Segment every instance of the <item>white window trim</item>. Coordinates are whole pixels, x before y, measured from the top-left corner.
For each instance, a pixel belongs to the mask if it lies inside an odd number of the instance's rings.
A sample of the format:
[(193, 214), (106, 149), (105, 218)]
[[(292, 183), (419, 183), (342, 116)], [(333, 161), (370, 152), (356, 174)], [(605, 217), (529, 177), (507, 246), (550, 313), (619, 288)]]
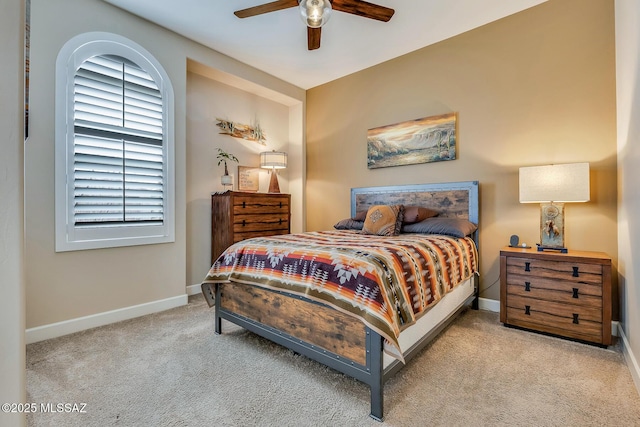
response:
[[(160, 64), (148, 51), (136, 43), (119, 35), (103, 32), (91, 32), (78, 35), (68, 41), (59, 52), (56, 63), (55, 90), (55, 198), (56, 252), (175, 242), (175, 172), (174, 125), (174, 93), (169, 77)], [(73, 176), (73, 146), (74, 142), (73, 121), (73, 80), (77, 69), (89, 57), (111, 54), (131, 60), (152, 76), (158, 85), (164, 101), (163, 115), (164, 129), (164, 157), (163, 161), (165, 178), (164, 211), (163, 225), (130, 226), (126, 225), (93, 227), (83, 229), (74, 226), (73, 213), (73, 197), (69, 195), (73, 188), (73, 180), (66, 177)]]

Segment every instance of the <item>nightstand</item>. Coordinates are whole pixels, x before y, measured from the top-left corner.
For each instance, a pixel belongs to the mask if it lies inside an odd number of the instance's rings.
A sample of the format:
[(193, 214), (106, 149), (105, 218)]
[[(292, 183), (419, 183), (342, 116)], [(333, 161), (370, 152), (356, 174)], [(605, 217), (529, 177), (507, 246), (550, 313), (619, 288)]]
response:
[(571, 250), (567, 253), (539, 252), (535, 249), (526, 249), (506, 247), (500, 251), (500, 321), (507, 326), (513, 326), (606, 346), (611, 344), (611, 258), (604, 253)]

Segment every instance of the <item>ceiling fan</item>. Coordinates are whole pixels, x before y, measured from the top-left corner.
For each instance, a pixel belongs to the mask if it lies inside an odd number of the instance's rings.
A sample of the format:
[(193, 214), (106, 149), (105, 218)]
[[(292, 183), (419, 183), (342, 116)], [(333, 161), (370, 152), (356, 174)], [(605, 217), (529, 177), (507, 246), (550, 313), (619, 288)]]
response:
[(307, 25), (308, 50), (314, 50), (320, 48), (321, 28), (327, 21), (331, 13), (331, 9), (385, 22), (389, 21), (395, 12), (393, 9), (359, 0), (278, 0), (272, 2), (248, 8), (234, 12), (235, 15), (240, 18), (245, 18), (263, 14), (294, 7), (299, 7), (301, 16)]

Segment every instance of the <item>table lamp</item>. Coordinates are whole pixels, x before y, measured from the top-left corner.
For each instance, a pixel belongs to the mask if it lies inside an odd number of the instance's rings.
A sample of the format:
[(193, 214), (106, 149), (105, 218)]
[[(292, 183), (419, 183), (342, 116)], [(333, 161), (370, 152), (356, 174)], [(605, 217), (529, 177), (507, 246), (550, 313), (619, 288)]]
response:
[(264, 152), (260, 153), (260, 166), (263, 168), (271, 169), (271, 175), (269, 187), (269, 193), (280, 193), (279, 185), (277, 177), (276, 169), (282, 169), (286, 168), (287, 164), (287, 153), (283, 152), (269, 151), (271, 152)]
[(540, 232), (541, 240), (537, 251), (550, 250), (555, 250), (566, 254), (564, 226), (564, 202), (586, 202), (590, 200), (589, 163), (566, 164), (526, 167), (520, 167), (519, 172), (519, 203), (540, 203)]

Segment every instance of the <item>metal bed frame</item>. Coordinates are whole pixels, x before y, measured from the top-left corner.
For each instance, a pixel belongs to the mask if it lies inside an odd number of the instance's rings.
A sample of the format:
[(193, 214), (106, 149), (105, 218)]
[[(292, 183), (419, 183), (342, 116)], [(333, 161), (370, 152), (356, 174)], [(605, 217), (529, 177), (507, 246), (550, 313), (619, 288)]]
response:
[[(327, 350), (313, 343), (308, 342), (250, 318), (221, 307), (221, 285), (216, 284), (213, 289), (203, 286), (203, 292), (211, 305), (215, 304), (215, 334), (222, 334), (222, 318), (229, 321), (276, 343), (369, 385), (370, 393), (371, 417), (379, 421), (383, 421), (383, 384), (405, 365), (400, 361), (395, 359), (385, 369), (383, 363), (383, 338), (376, 332), (365, 326), (366, 363), (364, 365)], [(352, 214), (368, 205), (381, 204), (390, 198), (397, 201), (400, 194), (409, 194), (409, 198), (400, 198), (407, 204), (414, 204), (421, 201), (411, 197), (418, 193), (428, 193), (432, 195), (442, 192), (459, 191), (468, 192), (467, 204), (469, 209), (462, 214), (456, 213), (448, 216), (462, 216), (477, 224), (478, 220), (478, 181), (468, 181), (467, 182), (360, 188), (352, 188)], [(475, 274), (472, 278), (475, 293), (403, 354), (406, 363), (412, 359), (436, 336), (469, 304), (474, 309), (478, 309), (479, 289), (479, 278)], [(275, 290), (264, 290), (289, 298), (303, 301), (320, 306), (332, 308), (326, 305), (301, 296)], [(472, 236), (478, 244), (478, 231)]]

